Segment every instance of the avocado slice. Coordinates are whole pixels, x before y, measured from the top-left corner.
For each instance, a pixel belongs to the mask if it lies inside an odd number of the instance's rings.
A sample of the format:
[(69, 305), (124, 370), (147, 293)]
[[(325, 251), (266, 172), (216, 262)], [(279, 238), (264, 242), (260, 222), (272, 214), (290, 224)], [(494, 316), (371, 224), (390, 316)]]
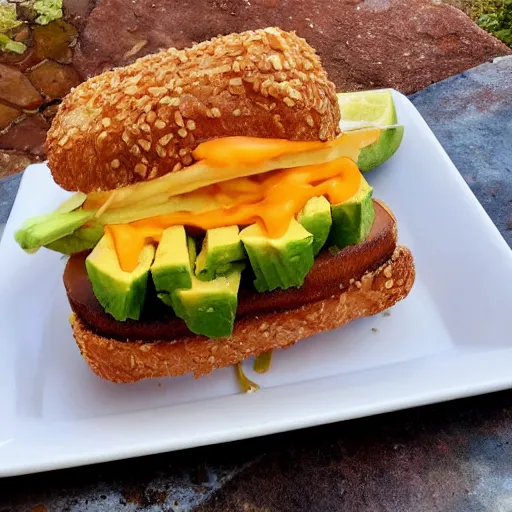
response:
[(139, 319), (145, 301), (147, 281), (150, 268), (156, 251), (152, 245), (146, 245), (140, 253), (138, 266), (131, 272), (126, 272), (121, 269), (115, 249), (113, 240), (110, 234), (106, 233), (101, 239), (85, 261), (88, 275), (91, 282), (94, 294), (107, 313), (111, 314), (117, 321), (123, 321), (130, 318), (135, 320)]
[(310, 198), (298, 215), (298, 221), (307, 231), (313, 235), (313, 243), (312, 245), (314, 257), (318, 254), (326, 242), (332, 225), (331, 206), (328, 200), (324, 196)]
[(202, 335), (212, 338), (227, 336), (232, 334), (238, 302), (238, 290), (242, 271), (245, 267), (245, 263), (232, 263), (228, 272), (210, 281), (202, 281), (196, 277), (192, 276), (192, 288), (177, 290), (171, 294), (172, 305), (176, 315), (185, 321), (189, 330), (196, 334)]
[(287, 230), (282, 237), (274, 239), (270, 238), (257, 223), (243, 229), (240, 233), (240, 237), (244, 245), (256, 277), (254, 284), (258, 292), (270, 291), (279, 288), (286, 289), (292, 287), (300, 287), (303, 283), (305, 277), (314, 263), (313, 246), (313, 235), (306, 230), (300, 223), (293, 218)]
[(28, 219), (14, 235), (16, 241), (21, 248), (29, 252), (34, 252), (43, 246), (48, 245), (63, 237), (70, 235), (94, 216), (94, 211), (89, 211), (77, 210), (69, 212), (56, 212)]
[(94, 248), (104, 234), (104, 227), (100, 224), (88, 227), (81, 227), (71, 234), (58, 239), (51, 243), (44, 246), (49, 249), (66, 255), (70, 255)]
[(157, 292), (160, 299), (168, 305), (172, 305), (170, 295), (174, 291), (178, 289), (187, 289), (192, 287), (192, 270), (195, 257), (195, 244), (192, 238), (187, 238), (184, 226), (172, 226), (164, 230), (163, 234), (155, 254), (155, 259), (151, 267), (152, 278)]
[(229, 271), (231, 267), (231, 263), (245, 259), (245, 253), (239, 235), (239, 230), (238, 226), (229, 226), (207, 230), (205, 237), (203, 241), (202, 248), (197, 258), (195, 266), (195, 273), (198, 279), (209, 281)]
[(373, 224), (375, 215), (372, 197), (373, 189), (361, 175), (361, 181), (359, 189), (352, 197), (345, 201), (331, 206), (332, 220), (332, 225), (328, 240), (329, 245), (342, 249), (346, 246), (358, 244), (366, 239), (370, 231)]
[(393, 156), (401, 145), (404, 133), (404, 126), (400, 125), (393, 127), (382, 129), (381, 134), (377, 142), (361, 149), (357, 164), (362, 172), (368, 172), (379, 166)]

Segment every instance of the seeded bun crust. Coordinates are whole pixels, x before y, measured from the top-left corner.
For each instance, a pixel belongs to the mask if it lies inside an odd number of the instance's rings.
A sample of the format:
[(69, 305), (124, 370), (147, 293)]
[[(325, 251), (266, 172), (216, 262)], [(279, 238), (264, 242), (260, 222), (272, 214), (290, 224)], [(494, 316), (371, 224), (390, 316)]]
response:
[(407, 296), (415, 280), (415, 270), (411, 252), (405, 247), (401, 246), (396, 248), (390, 260), (373, 272), (366, 273), (360, 281), (356, 281), (338, 295), (308, 304), (301, 308), (244, 319), (236, 323), (231, 337), (209, 340), (194, 335), (177, 341), (145, 342), (121, 342), (95, 334), (75, 315), (72, 321), (73, 333), (82, 355), (92, 370), (100, 377), (118, 383), (132, 383), (143, 379), (181, 375), (192, 372), (196, 378), (209, 373), (218, 368), (236, 364), (250, 357), (255, 356), (276, 348), (286, 348), (305, 338), (324, 331), (332, 330), (358, 318), (378, 314)]
[(49, 165), (55, 181), (66, 190), (88, 192), (114, 189), (174, 172), (193, 163), (191, 153), (200, 142), (216, 137), (240, 135), (298, 140), (328, 140), (337, 136), (340, 115), (334, 85), (329, 81), (317, 55), (304, 39), (275, 27), (218, 37), (183, 50), (170, 49), (139, 59), (131, 65), (103, 73), (79, 85), (63, 101), (48, 133), (47, 150)]

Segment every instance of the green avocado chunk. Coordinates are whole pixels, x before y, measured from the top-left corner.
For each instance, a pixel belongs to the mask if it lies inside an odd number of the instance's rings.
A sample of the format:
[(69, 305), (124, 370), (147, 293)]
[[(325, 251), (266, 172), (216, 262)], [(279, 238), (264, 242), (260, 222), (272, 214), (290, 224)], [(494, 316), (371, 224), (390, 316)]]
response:
[(375, 215), (372, 197), (373, 189), (361, 175), (361, 183), (358, 192), (348, 200), (331, 206), (332, 220), (332, 225), (328, 240), (328, 244), (341, 249), (347, 246), (358, 244), (366, 239), (372, 227)]
[(239, 235), (239, 230), (238, 226), (229, 226), (207, 230), (203, 243), (202, 248), (197, 258), (195, 266), (195, 273), (198, 279), (209, 281), (229, 271), (231, 267), (231, 263), (245, 259), (245, 253)]
[(282, 237), (274, 239), (268, 237), (259, 225), (254, 224), (243, 229), (240, 233), (240, 237), (244, 245), (256, 277), (254, 283), (256, 290), (260, 292), (269, 291), (279, 288), (286, 289), (292, 287), (300, 287), (303, 283), (305, 277), (314, 263), (313, 246), (313, 235), (306, 230), (300, 223), (292, 219), (289, 228)]
[(238, 290), (242, 271), (245, 267), (245, 263), (232, 263), (229, 272), (210, 281), (201, 281), (193, 275), (191, 288), (178, 290), (171, 294), (172, 304), (175, 314), (185, 321), (189, 330), (196, 334), (214, 338), (232, 335), (238, 302)]
[(100, 224), (88, 227), (81, 227), (71, 234), (57, 240), (44, 246), (48, 249), (67, 255), (71, 255), (77, 253), (94, 248), (104, 234), (104, 227)]
[(313, 235), (313, 253), (316, 257), (326, 242), (332, 225), (331, 208), (329, 201), (324, 196), (310, 198), (298, 215), (298, 221), (307, 231)]
[(88, 275), (91, 282), (94, 294), (107, 313), (113, 316), (117, 321), (123, 321), (129, 318), (138, 320), (144, 305), (148, 276), (155, 252), (153, 245), (146, 245), (140, 255), (137, 267), (131, 272), (126, 272), (121, 269), (111, 235), (105, 234), (85, 261)]
[(192, 271), (196, 258), (196, 251), (195, 242), (191, 237), (187, 237), (183, 226), (175, 226), (165, 230), (158, 248), (151, 270), (158, 296), (164, 303), (172, 307), (176, 315), (184, 320), (191, 332), (211, 338), (227, 336), (232, 333), (238, 302), (237, 295), (244, 263), (233, 263), (228, 266), (224, 275), (209, 281), (203, 281), (194, 276)]
[(175, 290), (191, 288), (192, 284), (192, 274), (193, 262), (195, 258), (195, 244), (192, 238), (187, 238), (185, 230), (183, 226), (173, 226), (164, 230), (161, 240), (156, 251), (155, 259), (151, 267), (152, 278), (159, 297), (168, 305), (172, 305), (170, 296)]
[(90, 211), (77, 210), (63, 213), (56, 212), (28, 219), (14, 235), (16, 241), (22, 249), (30, 252), (34, 252), (42, 246), (46, 246), (59, 239), (70, 235), (94, 216), (94, 212)]

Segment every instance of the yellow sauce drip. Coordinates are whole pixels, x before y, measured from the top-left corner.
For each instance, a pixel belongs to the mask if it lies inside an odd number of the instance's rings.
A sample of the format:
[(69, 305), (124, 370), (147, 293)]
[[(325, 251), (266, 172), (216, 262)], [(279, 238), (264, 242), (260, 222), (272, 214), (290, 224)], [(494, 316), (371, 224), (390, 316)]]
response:
[(272, 355), (273, 353), (271, 349), (270, 351), (264, 353), (260, 355), (255, 358), (253, 367), (254, 371), (260, 374), (266, 373), (270, 369), (272, 360)]

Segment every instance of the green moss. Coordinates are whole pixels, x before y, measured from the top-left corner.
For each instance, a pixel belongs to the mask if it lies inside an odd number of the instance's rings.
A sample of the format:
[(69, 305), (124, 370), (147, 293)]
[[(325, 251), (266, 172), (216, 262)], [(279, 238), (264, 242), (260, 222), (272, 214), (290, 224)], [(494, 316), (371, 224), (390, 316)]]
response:
[(62, 0), (36, 0), (33, 6), (38, 16), (35, 21), (41, 25), (46, 25), (52, 21), (62, 18), (63, 14), (62, 9)]
[(26, 45), (21, 42), (18, 42), (13, 40), (4, 34), (0, 34), (0, 51), (6, 51), (18, 54), (23, 54), (27, 49)]
[(11, 4), (0, 4), (0, 34), (4, 34), (12, 29), (18, 27), (23, 22), (17, 19), (16, 11), (16, 7)]
[(477, 20), (478, 25), (491, 33), (506, 44), (512, 47), (512, 0), (504, 0), (501, 6), (495, 6), (494, 10), (481, 14)]

